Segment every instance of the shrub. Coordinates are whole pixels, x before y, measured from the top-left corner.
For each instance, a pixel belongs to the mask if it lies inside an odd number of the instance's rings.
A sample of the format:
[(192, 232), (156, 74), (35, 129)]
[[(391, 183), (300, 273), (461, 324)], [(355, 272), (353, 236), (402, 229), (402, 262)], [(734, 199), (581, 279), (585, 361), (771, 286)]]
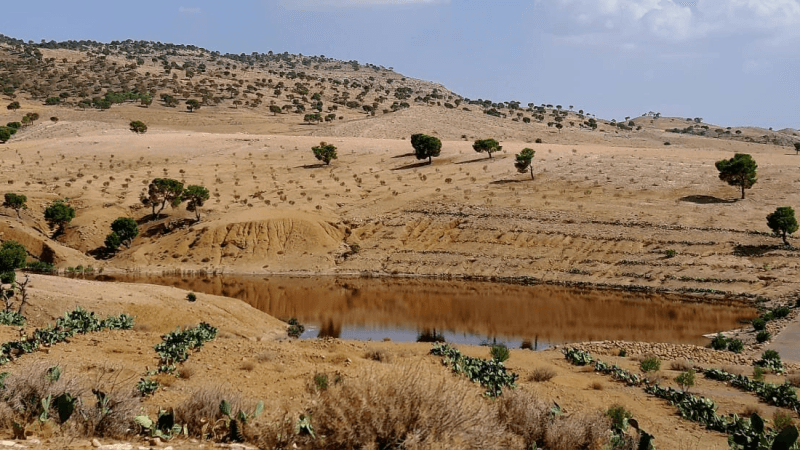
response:
[(678, 384), (682, 391), (686, 392), (692, 387), (694, 386), (695, 382), (695, 372), (692, 368), (690, 370), (683, 372), (677, 376), (675, 380), (677, 384)]
[(556, 373), (553, 369), (549, 368), (540, 367), (535, 369), (534, 369), (529, 377), (529, 381), (540, 382), (545, 382), (550, 380), (555, 377)]
[(298, 338), (302, 335), (305, 330), (305, 328), (297, 319), (293, 317), (288, 322), (289, 326), (287, 330), (288, 336), (294, 338)]
[(371, 360), (379, 362), (387, 363), (391, 362), (392, 358), (390, 354), (384, 350), (380, 349), (369, 349), (364, 356), (365, 359)]
[(763, 367), (759, 366), (754, 366), (753, 371), (753, 379), (757, 381), (763, 381), (764, 379), (765, 370)]
[(536, 138), (535, 141), (535, 143), (540, 144), (542, 143), (542, 139), (540, 138)]
[(317, 391), (324, 391), (328, 389), (329, 383), (329, 379), (327, 374), (323, 373), (315, 373), (313, 380), (313, 384)]
[(151, 395), (158, 389), (159, 385), (158, 381), (150, 379), (143, 378), (136, 384), (137, 391), (144, 397)]
[(752, 325), (754, 329), (754, 330), (759, 331), (765, 330), (766, 326), (766, 322), (763, 318), (759, 317), (754, 319), (753, 318)]
[(645, 373), (656, 372), (660, 370), (660, 364), (661, 364), (659, 359), (655, 357), (647, 357), (640, 363), (640, 367), (641, 371)]
[(493, 345), (490, 350), (490, 355), (491, 353), (492, 360), (499, 362), (503, 362), (507, 361), (510, 357), (510, 351), (506, 346), (501, 344), (502, 345)]
[(720, 333), (718, 333), (712, 340), (710, 344), (711, 348), (715, 350), (726, 350), (728, 344), (726, 338)]
[(628, 420), (632, 418), (632, 414), (628, 411), (622, 406), (618, 404), (613, 404), (606, 412), (606, 416), (611, 420), (612, 424), (615, 428), (623, 431), (627, 429), (627, 424)]
[(769, 341), (772, 337), (770, 332), (766, 330), (762, 330), (757, 333), (756, 338), (757, 342), (759, 343), (763, 343)]
[(675, 370), (683, 372), (688, 371), (693, 369), (692, 365), (689, 361), (685, 359), (673, 361), (670, 364), (670, 370)]
[(186, 299), (190, 302), (195, 302), (197, 299), (197, 297), (195, 293), (191, 292), (189, 294), (188, 292)]
[(742, 341), (738, 339), (730, 339), (728, 342), (728, 350), (735, 353), (742, 353), (744, 347)]
[(786, 412), (777, 409), (773, 415), (773, 428), (777, 431), (782, 431), (783, 429), (795, 426), (794, 420), (790, 414)]
[(668, 249), (663, 253), (665, 254), (667, 258), (672, 258), (677, 255), (677, 251), (673, 249)]
[(145, 134), (148, 128), (146, 124), (145, 124), (141, 121), (135, 120), (137, 121), (131, 121), (129, 125), (131, 131), (137, 134)]

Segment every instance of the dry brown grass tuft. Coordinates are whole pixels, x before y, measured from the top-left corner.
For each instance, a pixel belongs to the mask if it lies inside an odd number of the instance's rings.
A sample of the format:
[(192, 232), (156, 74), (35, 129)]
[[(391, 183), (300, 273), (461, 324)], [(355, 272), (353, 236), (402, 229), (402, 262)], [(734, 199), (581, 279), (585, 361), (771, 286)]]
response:
[(528, 381), (537, 382), (545, 382), (551, 380), (556, 374), (555, 370), (550, 368), (542, 367), (534, 369), (528, 378)]
[(754, 414), (758, 414), (758, 415), (763, 417), (763, 413), (759, 407), (751, 405), (747, 405), (740, 415), (743, 417), (750, 417)]
[(190, 379), (197, 371), (196, 366), (189, 364), (184, 364), (179, 368), (178, 373), (179, 378), (186, 380)]
[(794, 374), (786, 377), (786, 381), (794, 387), (800, 387), (800, 374)]
[(239, 394), (216, 386), (202, 388), (196, 391), (182, 404), (175, 409), (175, 422), (185, 424), (190, 434), (200, 437), (204, 434), (214, 432), (213, 427), (216, 422), (224, 417), (220, 410), (220, 405), (223, 400), (227, 400), (231, 405), (231, 412), (235, 413), (244, 408), (244, 402)]
[(736, 375), (743, 375), (745, 372), (741, 367), (737, 366), (723, 366), (722, 369), (723, 371)]
[(608, 441), (610, 424), (609, 419), (601, 412), (577, 414), (560, 419), (548, 429), (545, 438), (545, 448), (557, 450), (588, 449), (602, 448)]
[(386, 351), (382, 349), (378, 349), (372, 348), (373, 349), (368, 349), (364, 356), (365, 359), (386, 363), (391, 363), (393, 358), (392, 358), (391, 354)]
[(522, 438), (525, 448), (538, 448), (537, 444), (543, 442), (548, 428), (552, 422), (552, 415), (550, 411), (550, 405), (534, 397), (530, 393), (519, 390), (505, 392), (497, 401), (499, 421), (504, 424), (508, 431)]
[(324, 448), (382, 448), (390, 445), (411, 448), (507, 448), (516, 446), (514, 440), (500, 427), (493, 404), (485, 400), (473, 383), (421, 366), (417, 367), (385, 365), (350, 379), (346, 382), (323, 391), (310, 413), (317, 435), (325, 436)]
[(255, 368), (255, 363), (251, 361), (245, 361), (240, 365), (240, 369), (246, 371), (253, 371)]
[(684, 359), (681, 359), (670, 362), (670, 370), (679, 371), (683, 372), (688, 371), (693, 368), (692, 364), (688, 360)]
[(604, 389), (604, 385), (602, 382), (598, 381), (595, 381), (591, 383), (589, 387), (594, 390), (598, 390), (599, 391)]
[(256, 356), (256, 360), (260, 363), (264, 363), (271, 362), (275, 361), (278, 357), (277, 353), (273, 351), (269, 351), (260, 353)]

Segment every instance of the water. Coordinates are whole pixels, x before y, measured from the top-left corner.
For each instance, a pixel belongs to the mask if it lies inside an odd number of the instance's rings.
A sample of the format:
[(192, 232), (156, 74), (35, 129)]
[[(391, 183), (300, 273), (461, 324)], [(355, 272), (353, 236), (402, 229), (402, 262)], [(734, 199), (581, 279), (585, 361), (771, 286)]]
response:
[(449, 342), (476, 344), (497, 341), (516, 348), (524, 344), (537, 349), (563, 343), (599, 340), (620, 340), (680, 343), (703, 345), (709, 341), (702, 335), (740, 327), (741, 322), (756, 317), (755, 309), (718, 300), (712, 303), (684, 301), (677, 297), (651, 293), (582, 289), (552, 286), (525, 286), (499, 283), (408, 278), (383, 278), (215, 276), (201, 277), (100, 275), (99, 280), (144, 283), (172, 286), (196, 292), (237, 298), (273, 316), (284, 320), (295, 317), (308, 328), (302, 337), (310, 338), (330, 336), (344, 339), (410, 341), (442, 337)]

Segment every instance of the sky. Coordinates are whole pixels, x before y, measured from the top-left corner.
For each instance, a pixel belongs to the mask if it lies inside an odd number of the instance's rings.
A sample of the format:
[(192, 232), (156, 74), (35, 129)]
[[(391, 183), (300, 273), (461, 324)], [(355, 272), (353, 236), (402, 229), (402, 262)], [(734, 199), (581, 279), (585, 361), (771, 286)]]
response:
[(128, 39), (190, 44), (225, 53), (284, 52), (317, 55), (390, 67), (407, 76), (437, 82), (470, 99), (572, 106), (605, 119), (635, 117), (653, 110), (665, 116), (698, 117), (716, 125), (800, 128), (800, 0), (254, 0), (139, 0), (135, 2), (100, 0), (38, 0), (34, 2), (15, 1), (4, 6), (0, 24), (0, 34), (26, 40), (92, 40), (104, 42)]

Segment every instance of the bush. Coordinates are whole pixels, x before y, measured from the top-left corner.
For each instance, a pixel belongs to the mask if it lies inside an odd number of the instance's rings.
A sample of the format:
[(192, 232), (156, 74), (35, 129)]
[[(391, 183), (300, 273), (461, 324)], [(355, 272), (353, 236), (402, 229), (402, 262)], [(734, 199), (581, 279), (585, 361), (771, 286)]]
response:
[(753, 371), (753, 379), (756, 381), (763, 381), (765, 372), (766, 372), (764, 368), (759, 366), (754, 366)]
[(186, 299), (190, 302), (195, 302), (197, 299), (197, 297), (195, 293), (191, 292), (189, 294), (188, 292)]
[(611, 421), (613, 426), (617, 429), (624, 431), (627, 427), (627, 421), (632, 418), (632, 414), (628, 411), (622, 406), (618, 404), (614, 404), (606, 410), (606, 415)]
[(302, 335), (305, 330), (304, 326), (294, 317), (287, 322), (289, 326), (287, 330), (288, 336), (294, 338), (298, 338)]
[(538, 382), (545, 382), (551, 380), (556, 374), (555, 370), (548, 368), (541, 367), (534, 369), (528, 379), (529, 381)]
[(450, 366), (455, 373), (463, 374), (470, 380), (481, 384), (486, 390), (485, 395), (491, 397), (501, 396), (503, 387), (515, 388), (518, 375), (514, 373), (508, 373), (503, 363), (495, 360), (486, 360), (462, 355), (459, 350), (444, 344), (435, 343), (430, 352), (433, 355), (442, 356), (444, 364)]
[(645, 373), (658, 372), (660, 369), (660, 360), (656, 357), (647, 357), (640, 363), (640, 367), (641, 371)]
[(783, 429), (795, 426), (794, 420), (790, 414), (784, 411), (776, 410), (773, 416), (773, 428), (777, 431), (782, 431)]
[(743, 348), (743, 343), (741, 340), (737, 339), (732, 339), (728, 341), (728, 350), (735, 353), (742, 353), (744, 346)]
[(493, 345), (490, 350), (490, 353), (493, 360), (499, 362), (503, 362), (507, 361), (510, 357), (510, 351), (506, 346), (501, 344), (502, 345)]
[(676, 383), (678, 384), (682, 391), (686, 392), (692, 387), (694, 386), (695, 382), (695, 370), (688, 370), (678, 375), (675, 379)]
[(710, 344), (711, 348), (715, 350), (726, 350), (728, 344), (726, 338), (719, 332), (712, 340)]
[(535, 143), (540, 144), (543, 142), (541, 138), (536, 138), (535, 141)]
[(766, 326), (766, 322), (763, 318), (759, 317), (754, 319), (753, 318), (752, 325), (754, 329), (754, 330), (759, 331), (765, 330)]
[(759, 343), (763, 343), (769, 341), (772, 337), (770, 332), (766, 330), (762, 330), (757, 333), (756, 337), (756, 341)]

